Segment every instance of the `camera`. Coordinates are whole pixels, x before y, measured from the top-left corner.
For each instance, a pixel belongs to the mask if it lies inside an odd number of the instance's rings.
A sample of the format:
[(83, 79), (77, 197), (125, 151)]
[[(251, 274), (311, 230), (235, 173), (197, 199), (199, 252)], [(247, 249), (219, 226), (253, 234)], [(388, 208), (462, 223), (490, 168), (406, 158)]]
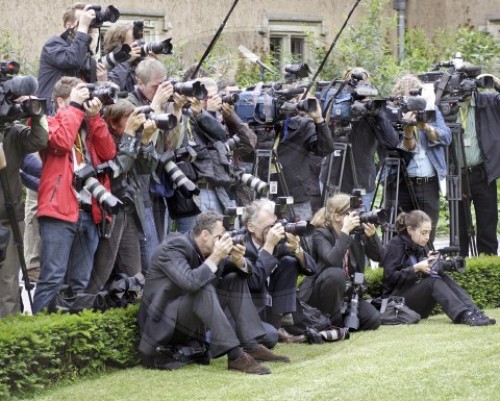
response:
[(177, 124), (177, 119), (174, 115), (169, 113), (159, 114), (154, 114), (153, 109), (149, 106), (140, 106), (138, 108), (140, 112), (144, 114), (146, 118), (155, 122), (157, 128), (161, 130), (170, 130), (174, 128)]
[(115, 84), (109, 85), (110, 84), (96, 86), (96, 84), (89, 83), (85, 84), (89, 91), (90, 96), (88, 100), (90, 100), (94, 98), (98, 98), (101, 102), (103, 106), (112, 105), (116, 103), (118, 99), (119, 89)]
[(238, 182), (249, 187), (260, 195), (265, 196), (269, 191), (269, 187), (268, 183), (248, 173), (246, 173), (242, 170), (239, 170), (233, 173), (233, 179)]
[(116, 50), (115, 51), (104, 56), (99, 59), (98, 62), (103, 64), (107, 70), (110, 70), (116, 66), (116, 65), (126, 61), (130, 58), (131, 47), (127, 44), (123, 44), (121, 48)]
[(141, 57), (144, 58), (148, 56), (149, 52), (153, 52), (155, 54), (159, 54), (168, 55), (172, 54), (173, 47), (171, 43), (172, 38), (168, 38), (160, 41), (150, 42), (146, 42), (143, 40), (137, 40), (136, 42), (141, 48)]
[(206, 89), (204, 85), (200, 81), (196, 80), (192, 80), (184, 82), (178, 82), (172, 81), (173, 86), (174, 88), (174, 92), (188, 97), (195, 97), (196, 99), (203, 100), (207, 99), (208, 94)]
[(96, 16), (92, 22), (90, 26), (92, 28), (101, 27), (104, 22), (109, 22), (114, 23), (118, 20), (120, 16), (120, 12), (117, 8), (110, 4), (103, 12), (101, 5), (92, 5), (87, 9), (91, 9), (95, 11)]
[(175, 162), (176, 158), (175, 152), (171, 150), (168, 150), (161, 156), (159, 161), (168, 175), (176, 186), (176, 190), (180, 190), (184, 196), (189, 198), (193, 196), (199, 194), (199, 190), (197, 186), (185, 175)]
[(359, 313), (359, 303), (362, 295), (364, 280), (365, 278), (363, 273), (355, 272), (353, 278), (348, 283), (350, 289), (352, 289), (352, 295), (348, 300), (344, 302), (343, 310), (348, 313), (347, 314), (344, 319), (344, 327), (345, 327), (351, 330), (358, 330), (360, 325), (358, 313)]
[(294, 64), (286, 65), (284, 68), (285, 73), (284, 78), (285, 78), (285, 82), (293, 82), (303, 78), (307, 78), (311, 72), (309, 67), (308, 64), (304, 63), (305, 64)]
[(79, 192), (83, 189), (86, 189), (97, 201), (104, 210), (112, 214), (117, 214), (122, 204), (122, 202), (110, 192), (96, 179), (97, 172), (91, 165), (87, 164), (80, 169), (74, 172), (73, 185), (77, 192)]
[(239, 96), (237, 93), (234, 93), (226, 95), (221, 95), (221, 98), (222, 102), (231, 105), (235, 105), (239, 100)]
[(315, 227), (306, 221), (290, 222), (285, 219), (279, 221), (283, 227), (286, 233), (299, 236), (306, 236), (311, 235), (315, 228)]
[(464, 273), (466, 269), (465, 259), (457, 254), (461, 249), (458, 247), (448, 247), (437, 250), (437, 258), (432, 262), (430, 270), (430, 275), (438, 275), (440, 276), (447, 272), (455, 272)]
[(241, 138), (237, 135), (233, 135), (232, 137), (228, 139), (225, 143), (226, 148), (228, 151), (229, 152), (235, 149), (236, 145), (240, 142)]
[(388, 215), (384, 209), (380, 209), (373, 211), (367, 211), (363, 203), (362, 196), (363, 191), (359, 189), (354, 189), (350, 198), (350, 209), (356, 212), (359, 217), (361, 223), (370, 223), (376, 225), (380, 225), (384, 224), (387, 220)]

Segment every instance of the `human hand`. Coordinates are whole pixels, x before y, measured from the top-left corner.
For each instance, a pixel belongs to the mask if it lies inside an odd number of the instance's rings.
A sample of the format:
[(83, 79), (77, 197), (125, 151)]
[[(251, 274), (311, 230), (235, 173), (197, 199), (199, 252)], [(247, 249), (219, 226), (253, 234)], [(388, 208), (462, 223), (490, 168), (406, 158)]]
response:
[(202, 110), (202, 105), (200, 100), (196, 98), (192, 97), (188, 98), (188, 99), (191, 104), (191, 110), (195, 118), (199, 118), (201, 116)]
[(97, 81), (102, 82), (106, 82), (107, 80), (107, 70), (104, 64), (98, 62), (96, 65), (96, 69)]
[(70, 95), (70, 101), (82, 105), (90, 97), (90, 93), (85, 83), (81, 83), (72, 88)]
[(224, 103), (223, 101), (221, 109), (223, 117), (224, 119), (230, 118), (230, 117), (234, 110), (234, 106), (228, 103)]
[(231, 251), (233, 247), (233, 242), (231, 237), (229, 233), (225, 233), (219, 238), (221, 239), (216, 240), (214, 245), (213, 250), (209, 257), (213, 261), (217, 264), (223, 259), (228, 256)]
[(275, 249), (274, 248), (279, 242), (285, 238), (285, 231), (283, 226), (281, 223), (277, 223), (272, 227), (270, 228), (266, 236), (264, 247), (271, 249)]
[(233, 246), (230, 252), (231, 260), (237, 267), (241, 269), (245, 269), (246, 265), (245, 259), (244, 256), (246, 251), (246, 247), (245, 246), (241, 244), (236, 244), (238, 245), (233, 245)]
[(285, 231), (286, 240), (286, 244), (288, 251), (293, 252), (300, 248), (300, 237), (292, 234), (290, 233), (286, 233)]
[(214, 95), (206, 100), (206, 110), (210, 112), (217, 112), (221, 110), (222, 106), (222, 100), (219, 95)]
[(128, 60), (129, 63), (133, 63), (136, 60), (141, 57), (141, 47), (138, 43), (134, 42), (131, 46), (131, 50), (129, 53), (130, 57)]
[(151, 102), (151, 106), (156, 113), (161, 113), (163, 105), (168, 102), (168, 101), (174, 93), (173, 86), (170, 81), (164, 81), (159, 85)]
[(81, 32), (88, 33), (91, 24), (94, 19), (95, 19), (96, 15), (95, 10), (94, 10), (89, 7), (93, 6), (89, 4), (84, 7), (84, 10), (80, 13), (78, 21), (78, 28), (77, 30)]
[(376, 232), (376, 228), (374, 224), (370, 223), (362, 223), (362, 226), (364, 230), (366, 236), (369, 237), (373, 236)]
[(341, 231), (348, 235), (349, 235), (351, 231), (360, 226), (360, 220), (358, 215), (357, 212), (353, 211), (346, 215), (344, 219), (343, 224)]
[(429, 259), (425, 259), (413, 265), (413, 268), (416, 273), (419, 272), (421, 272), (427, 275), (431, 274), (430, 273), (430, 266)]
[(141, 138), (141, 143), (145, 145), (149, 143), (152, 139), (155, 133), (157, 132), (157, 128), (156, 123), (152, 120), (147, 119), (143, 127), (143, 132)]
[(135, 132), (139, 130), (146, 121), (146, 117), (145, 117), (144, 113), (140, 112), (140, 109), (136, 108), (129, 116), (126, 123), (125, 128), (125, 133), (132, 136), (135, 136)]
[(102, 105), (101, 101), (97, 98), (95, 97), (83, 103), (83, 106), (86, 112), (86, 116), (92, 117), (98, 115), (101, 109)]
[(315, 124), (320, 124), (324, 122), (324, 117), (323, 119), (321, 107), (319, 103), (316, 98), (311, 97), (307, 97), (316, 100), (316, 108), (308, 112), (309, 115), (313, 120)]

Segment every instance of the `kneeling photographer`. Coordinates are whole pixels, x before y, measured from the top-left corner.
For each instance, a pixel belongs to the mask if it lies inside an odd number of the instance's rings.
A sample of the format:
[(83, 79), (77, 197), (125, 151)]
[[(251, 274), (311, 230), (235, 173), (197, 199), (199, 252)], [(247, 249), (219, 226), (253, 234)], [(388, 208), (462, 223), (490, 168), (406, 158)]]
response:
[(304, 279), (300, 286), (299, 296), (301, 300), (313, 306), (330, 315), (331, 325), (339, 327), (348, 327), (352, 330), (376, 330), (380, 325), (380, 314), (370, 303), (361, 299), (362, 291), (364, 284), (364, 271), (366, 260), (366, 256), (373, 260), (378, 261), (382, 260), (383, 250), (382, 244), (376, 232), (375, 222), (382, 218), (382, 212), (363, 212), (364, 208), (360, 203), (360, 196), (352, 197), (346, 194), (337, 194), (327, 200), (326, 206), (319, 210), (314, 216), (311, 222), (316, 228), (312, 237), (312, 254), (318, 264), (318, 275)]
[[(103, 220), (98, 247), (94, 259), (94, 266), (88, 288), (88, 292), (96, 293), (102, 289), (110, 277), (113, 271), (131, 276), (141, 273), (141, 265), (139, 237), (145, 235), (144, 202), (140, 185), (138, 175), (152, 173), (156, 167), (157, 163), (150, 140), (157, 129), (155, 121), (147, 118), (140, 108), (134, 109), (130, 102), (123, 99), (105, 108), (104, 116), (116, 145), (117, 156), (113, 161), (102, 164), (97, 168), (109, 173), (111, 177), (111, 189), (114, 195), (123, 203), (123, 207), (113, 217), (112, 221)], [(145, 268), (142, 272), (145, 275)]]
[(470, 297), (446, 272), (451, 271), (463, 272), (466, 264), (461, 256), (442, 257), (446, 252), (454, 254), (459, 252), (460, 248), (428, 253), (425, 247), (429, 241), (431, 230), (431, 219), (424, 211), (414, 210), (408, 213), (402, 213), (398, 216), (397, 225), (398, 235), (387, 244), (384, 257), (381, 264), (384, 268), (383, 293), (384, 298), (392, 295), (404, 297), (406, 305), (420, 314), (422, 318), (428, 318), (437, 303), (454, 323), (464, 324), (472, 326), (481, 326), (496, 324), (495, 320), (488, 317), (474, 304)]
[(300, 244), (300, 239), (298, 235), (306, 235), (306, 226), (277, 220), (275, 213), (275, 203), (267, 199), (259, 199), (251, 203), (243, 212), (243, 222), (245, 226), (243, 241), (246, 248), (245, 257), (252, 262), (253, 272), (252, 276), (248, 278), (248, 284), (255, 305), (263, 321), (268, 323), (265, 327), (268, 338), (276, 337), (276, 330), (280, 329), (283, 317), (296, 311), (296, 293), (297, 279), (300, 274), (311, 276), (316, 272), (316, 264), (311, 256), (304, 251)]

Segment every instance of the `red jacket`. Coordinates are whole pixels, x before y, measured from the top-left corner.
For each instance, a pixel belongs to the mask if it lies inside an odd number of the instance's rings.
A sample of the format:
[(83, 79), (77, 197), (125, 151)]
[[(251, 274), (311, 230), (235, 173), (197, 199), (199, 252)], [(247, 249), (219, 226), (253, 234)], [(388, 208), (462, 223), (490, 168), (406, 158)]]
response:
[[(47, 216), (70, 222), (77, 222), (79, 214), (78, 201), (73, 186), (73, 180), (74, 166), (72, 149), (78, 134), (79, 129), (85, 117), (85, 112), (73, 106), (69, 106), (58, 110), (57, 114), (53, 117), (48, 117), (49, 127), (49, 139), (47, 148), (40, 152), (43, 164), (42, 172), (38, 194), (38, 217)], [(116, 155), (116, 146), (103, 119), (99, 115), (86, 118), (87, 133), (86, 138), (86, 147), (94, 167), (100, 163), (113, 159)], [(95, 224), (100, 222), (102, 218), (102, 213), (95, 199), (92, 199), (92, 213)], [(100, 182), (110, 191), (110, 179), (105, 175)]]

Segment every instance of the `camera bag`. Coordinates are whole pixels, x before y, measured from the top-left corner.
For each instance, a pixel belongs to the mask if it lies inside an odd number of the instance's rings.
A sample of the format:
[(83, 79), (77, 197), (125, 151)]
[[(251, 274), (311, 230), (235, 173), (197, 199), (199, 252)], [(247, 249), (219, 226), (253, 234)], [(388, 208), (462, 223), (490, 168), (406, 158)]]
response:
[(371, 302), (375, 307), (380, 309), (381, 323), (383, 325), (415, 324), (421, 320), (421, 316), (406, 305), (404, 297), (392, 296), (388, 298), (377, 298), (372, 300)]

